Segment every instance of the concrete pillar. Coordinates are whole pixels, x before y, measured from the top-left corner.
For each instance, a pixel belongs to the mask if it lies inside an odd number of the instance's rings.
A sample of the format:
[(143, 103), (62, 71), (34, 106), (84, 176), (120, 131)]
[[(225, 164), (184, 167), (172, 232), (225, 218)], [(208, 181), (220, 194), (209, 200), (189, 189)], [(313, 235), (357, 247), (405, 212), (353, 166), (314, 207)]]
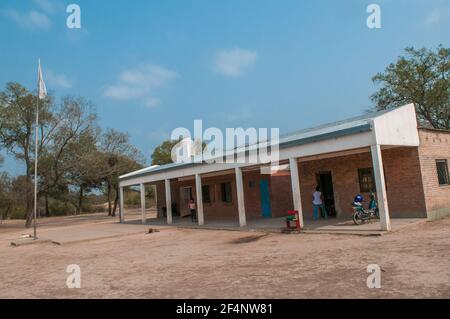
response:
[(123, 187), (119, 187), (119, 215), (120, 223), (123, 223), (124, 221), (124, 200)]
[(296, 158), (291, 158), (290, 157), (289, 162), (291, 177), (291, 183), (293, 199), (294, 209), (295, 210), (299, 212), (300, 226), (302, 229), (304, 226), (304, 222), (302, 210), (301, 196), (300, 187), (299, 176), (298, 167), (298, 163)]
[(203, 206), (202, 189), (202, 185), (201, 178), (200, 174), (196, 174), (195, 176), (196, 196), (198, 221), (198, 225), (204, 225), (204, 213)]
[(371, 152), (373, 164), (373, 170), (375, 181), (377, 193), (377, 198), (380, 217), (381, 230), (390, 231), (391, 229), (388, 204), (387, 201), (387, 197), (385, 181), (382, 158), (381, 149), (380, 145), (371, 145)]
[(172, 208), (171, 193), (170, 180), (166, 178), (165, 183), (166, 202), (166, 206), (167, 222), (168, 224), (172, 224)]
[(246, 216), (245, 209), (244, 196), (243, 179), (242, 170), (236, 166), (235, 171), (236, 180), (237, 196), (238, 203), (239, 221), (240, 227), (245, 227), (246, 225)]
[(145, 186), (142, 182), (140, 185), (140, 191), (141, 209), (141, 213), (142, 223), (145, 224), (146, 222), (146, 212), (145, 195)]

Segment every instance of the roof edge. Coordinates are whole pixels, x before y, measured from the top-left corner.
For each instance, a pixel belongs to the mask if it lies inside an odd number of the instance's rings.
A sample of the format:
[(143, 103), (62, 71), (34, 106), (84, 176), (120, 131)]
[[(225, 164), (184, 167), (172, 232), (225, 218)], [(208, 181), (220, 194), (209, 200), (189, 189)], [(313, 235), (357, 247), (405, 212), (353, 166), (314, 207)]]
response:
[[(279, 144), (280, 149), (286, 148), (318, 142), (334, 138), (342, 137), (351, 135), (361, 133), (367, 132), (372, 130), (372, 125), (369, 123), (358, 125), (358, 126), (347, 128), (331, 132), (324, 133), (295, 140), (284, 142)], [(150, 170), (146, 172), (137, 173), (140, 171), (136, 171), (136, 175), (130, 175), (134, 173), (133, 172), (120, 176), (119, 177), (119, 181), (123, 181), (157, 173), (165, 172), (197, 165), (207, 165), (207, 163), (204, 162), (200, 163), (181, 163), (178, 165), (173, 165), (173, 163), (159, 166), (154, 171)]]
[(418, 130), (429, 131), (444, 133), (450, 133), (450, 130), (435, 128), (431, 128), (418, 126)]

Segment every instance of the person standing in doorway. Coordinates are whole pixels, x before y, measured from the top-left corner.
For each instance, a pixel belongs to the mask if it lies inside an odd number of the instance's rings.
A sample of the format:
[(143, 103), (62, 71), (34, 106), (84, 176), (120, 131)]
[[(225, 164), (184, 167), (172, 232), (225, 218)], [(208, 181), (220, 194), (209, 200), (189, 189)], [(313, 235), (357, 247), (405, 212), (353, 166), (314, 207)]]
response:
[(196, 222), (197, 221), (196, 206), (195, 202), (193, 198), (191, 198), (189, 202), (189, 209), (191, 213), (191, 218), (192, 222)]
[(314, 193), (313, 194), (313, 202), (312, 200), (313, 206), (313, 217), (316, 221), (319, 217), (319, 209), (321, 210), (321, 214), (325, 220), (329, 217), (328, 216), (323, 200), (323, 196), (320, 190), (320, 186), (317, 186)]

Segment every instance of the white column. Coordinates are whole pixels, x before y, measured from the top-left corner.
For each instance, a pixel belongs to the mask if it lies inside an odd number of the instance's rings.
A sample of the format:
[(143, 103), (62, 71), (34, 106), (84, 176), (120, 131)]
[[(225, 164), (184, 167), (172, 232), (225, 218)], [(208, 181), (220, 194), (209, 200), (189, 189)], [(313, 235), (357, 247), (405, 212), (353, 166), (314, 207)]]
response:
[(141, 207), (142, 223), (145, 224), (146, 222), (146, 212), (145, 195), (145, 186), (142, 182), (140, 185), (140, 191)]
[(373, 169), (376, 187), (377, 193), (377, 198), (380, 216), (381, 229), (387, 231), (391, 230), (390, 222), (389, 211), (387, 200), (386, 188), (385, 181), (382, 158), (381, 150), (380, 145), (371, 145), (371, 152), (373, 164)]
[(119, 187), (119, 213), (120, 223), (123, 223), (124, 221), (124, 200), (123, 187)]
[(203, 206), (202, 189), (202, 185), (201, 178), (200, 174), (196, 174), (195, 177), (196, 194), (197, 204), (198, 226), (199, 225), (204, 225), (204, 215)]
[(168, 224), (172, 224), (172, 210), (171, 193), (170, 180), (168, 179), (165, 180), (166, 206), (167, 222)]
[(298, 165), (296, 158), (290, 158), (289, 161), (290, 170), (291, 174), (291, 180), (292, 192), (293, 198), (294, 210), (298, 211), (299, 215), (300, 223), (300, 227), (302, 228), (304, 227), (304, 223), (302, 209), (301, 197), (300, 186), (299, 178)]
[(242, 172), (240, 168), (236, 167), (235, 170), (236, 181), (237, 197), (238, 203), (239, 221), (240, 227), (242, 227), (246, 226), (246, 216), (245, 211), (244, 194), (243, 181), (243, 177)]

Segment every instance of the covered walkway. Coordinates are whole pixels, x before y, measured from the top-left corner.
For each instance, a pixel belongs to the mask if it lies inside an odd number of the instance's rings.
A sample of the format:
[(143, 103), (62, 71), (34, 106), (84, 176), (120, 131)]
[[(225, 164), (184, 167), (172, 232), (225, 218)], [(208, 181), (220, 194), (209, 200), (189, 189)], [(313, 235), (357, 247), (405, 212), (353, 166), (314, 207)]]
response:
[[(373, 178), (371, 187), (375, 190), (380, 212), (380, 222), (368, 224), (366, 228), (388, 231), (392, 229), (389, 209), (385, 175), (386, 167), (383, 163), (383, 154), (392, 149), (400, 149), (389, 161), (403, 162), (401, 155), (409, 149), (417, 149), (419, 141), (414, 105), (410, 104), (396, 109), (366, 115), (297, 132), (279, 139), (279, 166), (284, 166), (286, 170), (278, 184), (271, 180), (264, 185), (262, 175), (273, 176), (271, 168), (267, 174), (267, 164), (243, 163), (218, 163), (208, 164), (182, 163), (151, 167), (124, 175), (119, 177), (120, 193), (120, 214), (121, 222), (125, 222), (124, 196), (123, 189), (130, 186), (139, 186), (141, 191), (141, 223), (148, 223), (145, 205), (145, 185), (156, 185), (156, 195), (159, 206), (155, 217), (149, 223), (173, 224), (178, 226), (193, 227), (190, 217), (181, 218), (184, 214), (180, 209), (187, 207), (186, 199), (194, 198), (197, 205), (198, 221), (197, 226), (255, 229), (280, 229), (284, 224), (284, 217), (288, 209), (299, 210), (301, 227), (313, 231), (328, 229), (352, 231), (354, 226), (332, 219), (322, 222), (308, 221), (311, 187), (323, 177), (326, 182), (328, 172), (318, 172), (317, 179), (313, 169), (320, 169), (314, 164), (323, 161), (334, 161), (338, 158), (343, 159), (339, 165), (333, 164), (336, 170), (335, 176), (342, 177), (331, 184), (331, 192), (335, 199), (339, 198), (336, 193), (357, 190), (364, 186), (351, 175), (344, 174), (350, 166), (353, 173), (359, 169), (346, 162), (346, 157), (355, 156), (367, 165), (371, 165), (369, 173), (362, 171), (362, 180)], [(266, 214), (265, 207), (268, 198), (277, 194), (277, 202), (280, 208), (279, 212)], [(351, 195), (329, 205), (337, 211), (351, 201)], [(259, 176), (257, 188), (262, 192), (255, 194), (252, 190), (255, 180), (250, 179), (255, 173)], [(177, 207), (174, 203), (178, 204), (178, 217), (174, 211)], [(255, 218), (254, 212), (259, 213), (259, 218)], [(399, 219), (398, 225), (405, 223)], [(262, 191), (263, 187), (266, 191), (265, 196)]]
[[(199, 225), (193, 222), (188, 218), (180, 218), (178, 217), (173, 219), (172, 227), (218, 230), (245, 231), (252, 231), (271, 232), (276, 233), (285, 232), (285, 222), (284, 218), (280, 218), (258, 219), (248, 220), (247, 226), (241, 228), (238, 223), (228, 220), (216, 220), (204, 225)], [(311, 234), (340, 234), (366, 236), (381, 236), (384, 232), (379, 229), (379, 223), (376, 219), (362, 225), (355, 225), (352, 220), (344, 220), (333, 218), (326, 220), (311, 221), (302, 229), (302, 233)], [(418, 218), (391, 218), (391, 231), (399, 231), (411, 226), (426, 222), (426, 219)], [(168, 226), (165, 218), (154, 218), (146, 220), (145, 225), (150, 226)], [(139, 216), (133, 216), (136, 218), (131, 218), (124, 224), (135, 225), (143, 225)]]

